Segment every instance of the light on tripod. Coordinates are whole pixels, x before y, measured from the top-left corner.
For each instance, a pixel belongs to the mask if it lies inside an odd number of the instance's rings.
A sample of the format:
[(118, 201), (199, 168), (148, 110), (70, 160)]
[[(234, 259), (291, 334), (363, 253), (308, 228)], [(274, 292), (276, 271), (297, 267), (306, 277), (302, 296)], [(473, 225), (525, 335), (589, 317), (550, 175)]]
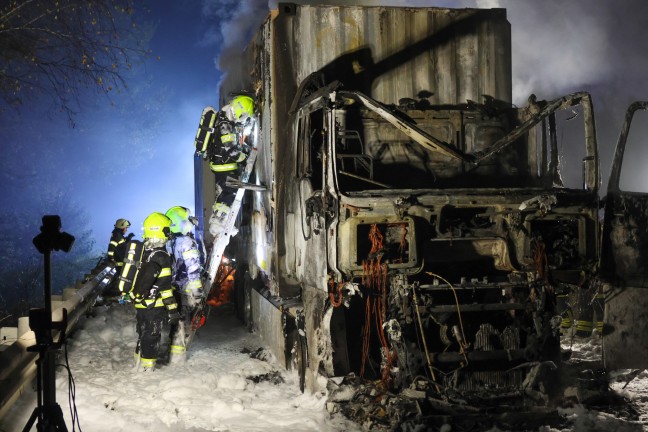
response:
[(61, 250), (67, 253), (70, 251), (75, 240), (75, 237), (65, 232), (61, 232), (61, 218), (57, 215), (47, 215), (42, 218), (43, 225), (40, 228), (41, 232), (33, 239), (33, 243), (39, 252), (44, 254), (53, 250)]
[[(44, 285), (45, 309), (31, 309), (29, 315), (29, 324), (36, 336), (36, 345), (27, 349), (32, 352), (38, 352), (39, 356), (37, 363), (37, 406), (34, 410), (23, 431), (24, 432), (30, 431), (34, 423), (38, 419), (38, 432), (67, 432), (67, 428), (63, 419), (63, 415), (60, 407), (56, 402), (55, 369), (55, 357), (53, 352), (61, 347), (65, 340), (65, 333), (67, 325), (67, 309), (62, 309), (62, 320), (58, 322), (52, 322), (51, 289), (51, 251), (56, 250), (70, 251), (75, 240), (74, 236), (61, 231), (61, 218), (57, 215), (45, 215), (42, 219), (43, 224), (40, 229), (41, 233), (34, 237), (33, 242), (38, 251), (44, 255)], [(53, 342), (52, 330), (59, 330), (59, 341)]]

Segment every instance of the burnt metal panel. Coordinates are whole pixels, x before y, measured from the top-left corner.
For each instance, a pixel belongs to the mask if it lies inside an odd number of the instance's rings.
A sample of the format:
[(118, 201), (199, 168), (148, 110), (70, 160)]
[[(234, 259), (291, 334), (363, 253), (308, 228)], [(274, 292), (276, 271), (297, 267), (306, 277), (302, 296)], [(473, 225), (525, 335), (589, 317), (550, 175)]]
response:
[[(606, 283), (604, 291), (605, 301), (603, 336), (603, 359), (607, 370), (632, 368), (645, 369), (648, 365), (648, 359), (645, 354), (648, 349), (648, 267), (646, 263), (648, 256), (648, 236), (645, 231), (648, 221), (648, 195), (645, 188), (629, 191), (622, 188), (620, 182), (625, 157), (626, 169), (639, 161), (646, 162), (636, 151), (642, 151), (645, 147), (645, 137), (641, 134), (646, 122), (636, 118), (639, 111), (648, 111), (648, 101), (636, 101), (628, 107), (616, 148), (607, 192), (601, 253), (601, 277)], [(639, 140), (634, 144), (640, 144), (641, 148), (633, 148), (629, 138), (631, 130), (638, 134)]]
[[(642, 110), (648, 110), (648, 101), (634, 103), (628, 108), (625, 119), (616, 148), (608, 186), (605, 208), (604, 226), (601, 256), (601, 275), (604, 280), (610, 281), (620, 286), (648, 287), (648, 268), (645, 263), (648, 256), (648, 236), (645, 228), (648, 223), (648, 194), (643, 192), (623, 191), (619, 185), (626, 144), (632, 122), (636, 112)], [(639, 157), (635, 153), (628, 157)]]
[(646, 357), (648, 350), (648, 294), (645, 288), (622, 287), (607, 285), (604, 290), (605, 298), (604, 324), (603, 335), (603, 358), (606, 369), (610, 370), (627, 369), (645, 369), (648, 363)]
[(294, 83), (299, 84), (313, 72), (323, 71), (325, 83), (340, 80), (346, 88), (359, 90), (384, 103), (396, 103), (403, 97), (415, 98), (420, 91), (427, 91), (433, 94), (428, 100), (433, 104), (451, 104), (462, 103), (469, 99), (481, 101), (484, 94), (505, 101), (511, 101), (510, 27), (504, 9), (461, 9), (337, 6), (298, 6), (293, 19), (280, 21), (290, 27), (280, 30), (289, 37), (283, 41), (293, 52)]

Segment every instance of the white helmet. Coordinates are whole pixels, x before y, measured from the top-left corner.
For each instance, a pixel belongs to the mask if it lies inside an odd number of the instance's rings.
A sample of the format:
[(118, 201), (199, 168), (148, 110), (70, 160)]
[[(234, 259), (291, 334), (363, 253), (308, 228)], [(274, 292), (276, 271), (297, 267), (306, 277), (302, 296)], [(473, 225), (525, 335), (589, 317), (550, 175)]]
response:
[(117, 220), (114, 226), (116, 227), (114, 228), (122, 229), (130, 227), (131, 223), (127, 220), (122, 218), (118, 219)]

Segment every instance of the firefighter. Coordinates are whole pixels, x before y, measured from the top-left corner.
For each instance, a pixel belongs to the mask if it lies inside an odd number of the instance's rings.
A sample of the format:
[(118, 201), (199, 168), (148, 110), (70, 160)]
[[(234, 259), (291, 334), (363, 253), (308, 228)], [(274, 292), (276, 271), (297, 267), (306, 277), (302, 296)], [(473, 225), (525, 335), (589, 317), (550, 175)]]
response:
[(575, 321), (576, 330), (575, 335), (582, 338), (587, 338), (595, 335), (601, 338), (603, 329), (604, 299), (604, 294), (602, 290), (602, 284), (597, 280), (593, 280), (588, 285), (579, 289), (576, 301), (577, 311), (577, 315)]
[[(126, 235), (126, 233), (131, 224), (128, 220), (121, 218), (115, 222), (108, 247), (107, 257), (114, 262), (116, 270), (116, 275), (120, 275), (124, 264), (124, 260), (126, 252), (126, 242), (130, 240), (135, 235), (132, 233)], [(118, 277), (114, 277), (110, 284), (104, 289), (104, 294), (109, 295), (117, 295), (119, 294), (117, 286)]]
[(558, 314), (562, 317), (561, 325), (560, 326), (562, 334), (567, 334), (569, 330), (573, 325), (573, 311), (571, 306), (572, 302), (571, 295), (572, 290), (568, 287), (560, 287), (557, 289), (556, 300), (556, 310)]
[(176, 300), (179, 300), (181, 319), (179, 323), (171, 328), (170, 362), (183, 362), (186, 356), (186, 330), (191, 329), (192, 319), (204, 296), (201, 276), (203, 267), (201, 254), (193, 233), (194, 228), (198, 223), (197, 219), (192, 216), (188, 208), (181, 206), (174, 206), (167, 211), (166, 215), (171, 221), (170, 229), (171, 234), (166, 247), (172, 258), (172, 284), (176, 292)]
[(233, 98), (230, 104), (223, 106), (217, 115), (215, 138), (212, 142), (212, 148), (209, 152), (210, 167), (215, 176), (217, 199), (213, 207), (214, 213), (210, 226), (211, 235), (216, 235), (235, 198), (237, 188), (226, 186), (227, 176), (239, 179), (244, 166), (243, 164), (249, 152), (248, 147), (245, 142), (245, 129), (252, 121), (254, 113), (254, 101), (250, 96), (240, 95)]
[(154, 371), (158, 356), (162, 329), (168, 314), (169, 322), (173, 324), (179, 322), (180, 316), (171, 286), (172, 273), (171, 268), (172, 260), (165, 248), (171, 225), (170, 219), (162, 213), (154, 212), (145, 219), (143, 226), (144, 251), (138, 274), (133, 287), (133, 301), (136, 309), (138, 338), (135, 355), (136, 369), (140, 371)]
[(123, 266), (123, 264), (125, 253), (125, 243), (131, 239), (135, 234), (131, 233), (126, 236), (126, 233), (131, 224), (128, 220), (121, 218), (115, 222), (113, 231), (112, 231), (107, 253), (108, 258), (114, 261), (119, 271), (119, 267)]

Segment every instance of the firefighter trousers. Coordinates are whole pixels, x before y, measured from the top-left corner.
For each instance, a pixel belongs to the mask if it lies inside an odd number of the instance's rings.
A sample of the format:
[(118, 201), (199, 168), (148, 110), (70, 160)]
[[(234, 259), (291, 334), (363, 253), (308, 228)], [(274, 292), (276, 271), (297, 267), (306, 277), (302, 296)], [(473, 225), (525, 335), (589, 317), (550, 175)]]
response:
[(139, 352), (140, 358), (151, 359), (157, 359), (163, 326), (166, 319), (167, 310), (163, 307), (155, 307), (150, 309), (140, 308), (136, 309), (138, 341)]

